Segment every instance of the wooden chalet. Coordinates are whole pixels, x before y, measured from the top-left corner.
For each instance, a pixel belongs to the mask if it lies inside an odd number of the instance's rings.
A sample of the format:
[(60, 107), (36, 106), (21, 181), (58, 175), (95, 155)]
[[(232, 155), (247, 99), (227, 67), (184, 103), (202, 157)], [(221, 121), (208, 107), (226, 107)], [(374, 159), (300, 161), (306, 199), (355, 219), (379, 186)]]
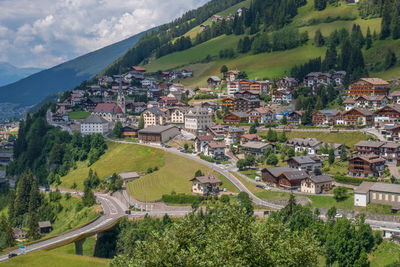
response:
[(244, 112), (230, 112), (229, 114), (225, 115), (223, 120), (225, 124), (231, 124), (246, 123), (248, 120), (248, 114)]
[(361, 78), (357, 80), (352, 82), (349, 86), (347, 93), (349, 96), (378, 95), (385, 95), (387, 96), (389, 92), (389, 86), (388, 88), (389, 83), (379, 78)]

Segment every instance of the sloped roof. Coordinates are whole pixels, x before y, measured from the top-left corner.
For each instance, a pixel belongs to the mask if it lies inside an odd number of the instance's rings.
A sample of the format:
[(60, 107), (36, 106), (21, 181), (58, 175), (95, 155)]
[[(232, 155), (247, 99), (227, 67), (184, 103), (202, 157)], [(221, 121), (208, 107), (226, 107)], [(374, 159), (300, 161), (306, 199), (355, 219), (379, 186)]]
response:
[(85, 119), (84, 119), (82, 123), (87, 123), (85, 124), (94, 123), (98, 123), (100, 124), (107, 123), (109, 122), (100, 116), (93, 114), (91, 115)]
[(198, 139), (200, 141), (211, 141), (215, 138), (213, 136), (209, 135), (204, 135), (202, 136), (197, 136), (196, 139)]
[(145, 111), (148, 111), (153, 114), (156, 115), (162, 115), (160, 116), (164, 115), (164, 113), (160, 108), (156, 107), (153, 107), (149, 108)]
[(196, 177), (192, 179), (191, 180), (191, 181), (196, 180), (197, 180), (202, 184), (214, 184), (221, 183), (221, 180), (220, 180), (214, 176), (198, 176), (200, 177)]
[(254, 141), (250, 141), (252, 142), (248, 142), (242, 145), (242, 147), (247, 148), (260, 149), (269, 145), (270, 144), (262, 142)]
[(280, 175), (283, 174), (287, 179), (292, 180), (301, 180), (309, 177), (309, 176), (306, 171), (292, 170), (290, 171), (285, 171), (280, 174)]
[(309, 178), (315, 183), (319, 183), (330, 182), (334, 180), (331, 175), (320, 175), (316, 176), (313, 176)]
[(389, 83), (384, 80), (383, 80), (379, 78), (360, 78), (360, 80), (362, 80), (371, 84), (376, 85), (388, 85)]
[(119, 107), (114, 103), (98, 103), (94, 111), (95, 112), (113, 112), (117, 113), (117, 111), (120, 111)]
[(295, 156), (290, 159), (292, 159), (298, 163), (300, 164), (315, 163), (315, 162), (311, 157), (307, 156)]
[(214, 148), (225, 148), (226, 146), (227, 145), (223, 142), (219, 142), (211, 141), (213, 142), (209, 142), (208, 145), (209, 147)]
[(377, 141), (368, 141), (362, 140), (355, 144), (355, 146), (375, 147), (377, 147), (375, 148), (380, 147), (384, 144), (385, 144), (385, 142)]

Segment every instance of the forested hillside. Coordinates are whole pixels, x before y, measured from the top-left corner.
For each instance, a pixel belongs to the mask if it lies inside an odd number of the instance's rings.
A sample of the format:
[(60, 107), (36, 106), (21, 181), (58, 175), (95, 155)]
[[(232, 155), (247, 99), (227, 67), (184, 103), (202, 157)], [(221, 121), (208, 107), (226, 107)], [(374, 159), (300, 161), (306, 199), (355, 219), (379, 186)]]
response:
[[(217, 8), (210, 9), (196, 20), (197, 24), (182, 18), (179, 25), (175, 22), (164, 26), (141, 39), (135, 47), (100, 74), (112, 74), (127, 69), (130, 65), (142, 64), (149, 71), (171, 70), (184, 67), (194, 69), (194, 77), (181, 82), (189, 86), (204, 85), (207, 77), (219, 74), (222, 65), (246, 71), (250, 78), (277, 78), (284, 75), (298, 74), (302, 71), (291, 69), (298, 68), (312, 59), (321, 61), (321, 65), (315, 70), (327, 71), (332, 68), (350, 70), (349, 80), (361, 76), (376, 76), (388, 79), (400, 75), (400, 67), (397, 59), (400, 55), (399, 24), (399, 0), (376, 1), (372, 0), (362, 0), (358, 5), (349, 5), (340, 0), (306, 0), (269, 1), (246, 1), (226, 1)], [(357, 58), (351, 64), (340, 62), (340, 58), (348, 58), (351, 54)], [(212, 15), (222, 16), (217, 21)], [(240, 14), (236, 11), (240, 8), (243, 10)], [(177, 30), (185, 28), (185, 33)], [(234, 15), (228, 19), (227, 14)], [(235, 5), (230, 8), (228, 4)]]

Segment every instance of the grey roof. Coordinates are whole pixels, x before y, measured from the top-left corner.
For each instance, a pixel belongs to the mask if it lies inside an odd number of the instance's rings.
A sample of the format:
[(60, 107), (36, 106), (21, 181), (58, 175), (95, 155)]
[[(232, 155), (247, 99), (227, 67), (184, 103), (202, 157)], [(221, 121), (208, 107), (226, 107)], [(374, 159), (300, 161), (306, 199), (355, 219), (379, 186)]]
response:
[(127, 179), (138, 178), (141, 176), (136, 172), (122, 172), (124, 173), (119, 173), (119, 175), (123, 180)]
[(266, 170), (274, 176), (276, 177), (280, 174), (284, 172), (289, 172), (294, 170), (296, 170), (287, 166), (282, 166), (284, 167), (276, 167), (266, 168)]
[(11, 157), (14, 155), (11, 153), (0, 153), (0, 157)]
[(51, 227), (51, 225), (50, 221), (44, 221), (37, 223), (39, 224), (39, 228), (50, 227)]
[(168, 130), (173, 128), (177, 128), (178, 129), (176, 126), (172, 125), (169, 125), (165, 126), (151, 126), (144, 129), (139, 130), (139, 133), (161, 133)]
[(380, 147), (385, 144), (385, 142), (375, 141), (359, 141), (359, 142), (354, 145), (357, 146), (361, 146), (372, 147), (376, 147), (376, 148)]
[(154, 114), (155, 115), (164, 115), (164, 112), (157, 107), (152, 107), (150, 108), (149, 108), (145, 111), (148, 111)]
[(311, 157), (307, 156), (295, 156), (290, 159), (292, 159), (298, 163), (300, 164), (315, 163), (315, 162)]
[(85, 119), (84, 119), (82, 123), (99, 123), (104, 124), (102, 123), (107, 123), (109, 122), (100, 116), (93, 114), (91, 115)]
[(6, 174), (6, 171), (2, 170), (0, 170), (0, 179), (1, 179), (5, 178)]
[(314, 176), (310, 177), (310, 181), (311, 180), (315, 183), (319, 183), (330, 182), (334, 180), (331, 175), (317, 175), (319, 176)]
[(374, 183), (370, 189), (370, 191), (377, 191), (382, 192), (395, 193), (400, 194), (400, 184), (396, 184), (382, 183)]
[(290, 180), (296, 180), (308, 178), (310, 176), (306, 173), (308, 172), (296, 170), (290, 170), (292, 171), (287, 171), (281, 172)]
[(248, 142), (242, 145), (242, 147), (246, 148), (261, 149), (269, 145), (268, 143), (253, 141), (249, 142)]
[(304, 146), (308, 146), (313, 147), (318, 146), (323, 143), (319, 141), (315, 138), (294, 138), (290, 140), (289, 139), (288, 144)]
[(214, 184), (221, 183), (221, 180), (218, 179), (214, 176), (198, 176), (200, 177), (196, 177), (192, 179), (191, 180), (191, 181), (196, 180), (197, 180), (202, 184)]
[(208, 79), (210, 79), (216, 82), (220, 82), (222, 80), (217, 76), (212, 76)]

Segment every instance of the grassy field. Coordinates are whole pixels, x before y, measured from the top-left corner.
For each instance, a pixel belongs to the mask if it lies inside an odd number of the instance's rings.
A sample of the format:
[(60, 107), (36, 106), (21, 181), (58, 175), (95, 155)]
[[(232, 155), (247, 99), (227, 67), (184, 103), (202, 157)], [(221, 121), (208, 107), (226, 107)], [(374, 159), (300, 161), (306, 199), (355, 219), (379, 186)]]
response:
[(130, 195), (136, 199), (144, 201), (155, 201), (160, 200), (163, 194), (170, 194), (173, 190), (177, 193), (183, 193), (190, 194), (192, 182), (190, 180), (193, 176), (196, 170), (200, 169), (204, 174), (212, 174), (219, 178), (222, 182), (221, 188), (226, 188), (230, 191), (235, 192), (239, 191), (224, 177), (212, 171), (212, 170), (197, 162), (174, 154), (166, 153), (165, 156), (165, 164), (160, 170), (144, 176), (128, 184), (127, 189)]
[(69, 119), (84, 119), (88, 117), (91, 113), (89, 112), (79, 111), (75, 111), (77, 112), (72, 112), (68, 114)]
[(38, 251), (13, 258), (1, 264), (3, 266), (8, 267), (6, 266), (15, 267), (15, 266), (22, 267), (41, 267), (45, 266), (60, 267), (72, 267), (70, 266), (79, 267), (106, 266), (108, 266), (109, 260), (105, 259), (83, 256), (73, 255), (52, 251)]
[[(152, 62), (145, 67), (150, 71), (167, 70), (185, 67), (194, 69), (194, 77), (179, 81), (187, 86), (205, 86), (207, 78), (212, 75), (220, 75), (220, 67), (225, 64), (230, 68), (236, 68), (247, 71), (249, 78), (268, 78), (272, 79), (286, 74), (293, 65), (303, 63), (310, 59), (325, 55), (326, 48), (322, 47), (315, 47), (313, 44), (313, 38), (316, 30), (320, 29), (325, 37), (337, 29), (345, 28), (351, 30), (353, 24), (359, 24), (364, 34), (369, 26), (372, 32), (380, 33), (381, 18), (365, 20), (360, 18), (358, 14), (357, 6), (353, 5), (346, 5), (344, 0), (339, 2), (339, 6), (335, 7), (329, 5), (325, 10), (321, 11), (314, 10), (314, 1), (309, 0), (307, 4), (298, 10), (298, 14), (288, 26), (299, 28), (300, 32), (308, 32), (310, 40), (307, 44), (297, 48), (285, 51), (280, 51), (269, 53), (263, 53), (255, 55), (250, 54), (238, 54), (234, 59), (219, 59), (218, 54), (220, 50), (228, 48), (236, 48), (238, 40), (244, 36), (226, 35), (218, 37), (184, 51), (173, 53), (152, 61)], [(372, 49), (365, 51), (365, 59), (368, 64), (373, 64), (377, 61), (373, 54), (373, 50), (383, 53), (386, 42), (392, 45), (397, 55), (400, 54), (398, 43), (391, 41), (377, 41)], [(385, 71), (373, 73), (378, 77), (389, 78), (400, 75), (399, 67), (395, 67)], [(249, 5), (251, 1), (247, 0), (217, 14), (224, 16), (229, 13), (234, 13), (237, 8)], [(198, 25), (184, 35), (194, 38), (200, 29)], [(214, 56), (213, 61), (206, 63), (199, 63), (208, 55)], [(203, 23), (208, 25), (212, 23), (211, 18)]]
[(312, 201), (312, 205), (315, 207), (320, 208), (330, 208), (334, 206), (338, 209), (351, 210), (353, 209), (353, 205), (354, 201), (353, 194), (349, 194), (349, 196), (346, 200), (338, 202), (332, 197), (331, 196), (311, 195), (306, 196)]
[(332, 175), (339, 174), (346, 174), (348, 171), (349, 163), (348, 161), (342, 162), (336, 161), (331, 165), (329, 165), (329, 163), (327, 159), (323, 162), (325, 167), (323, 168), (323, 172), (325, 172)]
[[(83, 256), (93, 257), (94, 253), (95, 245), (96, 245), (96, 241), (94, 237), (88, 237), (83, 244)], [(53, 252), (57, 252), (59, 253), (70, 254), (75, 255), (75, 245), (74, 243), (70, 243), (70, 244), (54, 249), (50, 250)]]
[[(164, 150), (133, 144), (121, 144), (109, 142), (107, 152), (95, 163), (88, 168), (87, 162), (82, 162), (78, 163), (78, 168), (70, 172), (67, 176), (63, 177), (61, 187), (70, 188), (74, 182), (78, 185), (78, 189), (82, 189), (84, 179), (86, 179), (90, 168), (97, 173), (100, 179), (111, 176), (114, 173), (129, 172), (134, 171), (141, 173), (146, 172), (148, 168), (153, 168), (157, 166), (159, 170), (144, 176), (128, 185), (128, 192), (135, 198), (140, 200), (153, 201), (161, 199), (162, 194), (168, 194), (172, 191), (179, 193), (190, 193), (191, 189), (191, 184), (190, 180), (198, 169), (202, 170), (206, 174), (213, 174), (211, 169), (197, 162), (175, 154), (165, 152)], [(224, 177), (219, 177), (223, 183), (222, 187), (237, 192), (235, 187)]]
[(369, 255), (369, 259), (371, 263), (370, 267), (371, 266), (378, 267), (383, 267), (393, 263), (398, 262), (400, 261), (400, 246), (392, 242), (383, 242), (378, 248)]
[[(353, 149), (354, 144), (362, 140), (367, 140), (368, 136), (363, 133), (359, 132), (326, 132), (298, 131), (294, 131), (290, 132), (287, 132), (286, 135), (288, 139), (297, 138), (315, 138), (322, 142), (331, 143), (335, 143), (344, 144), (349, 147)], [(266, 136), (267, 131), (262, 131), (262, 132), (257, 133), (262, 136)]]

